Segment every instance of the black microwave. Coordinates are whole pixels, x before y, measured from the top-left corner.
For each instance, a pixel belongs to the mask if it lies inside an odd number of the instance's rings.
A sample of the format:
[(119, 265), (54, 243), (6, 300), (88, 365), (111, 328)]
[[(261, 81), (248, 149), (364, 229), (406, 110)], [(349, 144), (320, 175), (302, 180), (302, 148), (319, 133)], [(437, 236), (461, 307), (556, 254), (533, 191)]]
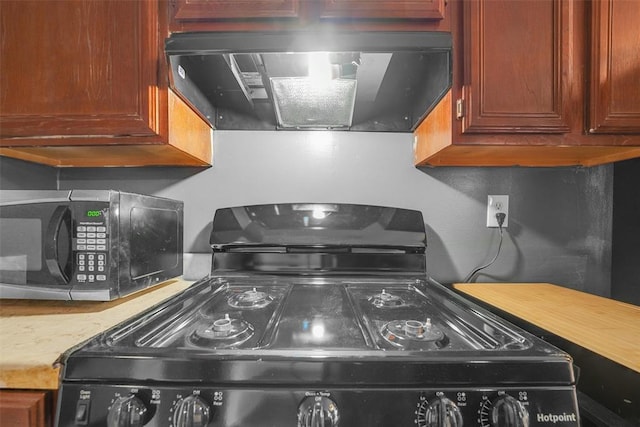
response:
[(9, 298), (110, 301), (182, 275), (183, 271), (183, 202), (159, 197), (109, 190), (70, 190), (66, 191), (14, 190), (1, 190), (0, 195), (0, 298)]

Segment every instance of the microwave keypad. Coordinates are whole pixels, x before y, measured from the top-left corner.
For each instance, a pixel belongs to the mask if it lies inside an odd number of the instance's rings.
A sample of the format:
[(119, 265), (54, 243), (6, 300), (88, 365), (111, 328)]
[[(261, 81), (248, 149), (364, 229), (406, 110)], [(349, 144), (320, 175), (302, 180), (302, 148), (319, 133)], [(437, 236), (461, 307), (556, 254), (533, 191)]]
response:
[(102, 226), (78, 226), (76, 235), (77, 251), (106, 251), (107, 240), (106, 227)]
[(105, 226), (85, 226), (81, 225), (76, 227), (76, 279), (80, 282), (87, 282), (106, 281), (107, 277), (107, 230)]

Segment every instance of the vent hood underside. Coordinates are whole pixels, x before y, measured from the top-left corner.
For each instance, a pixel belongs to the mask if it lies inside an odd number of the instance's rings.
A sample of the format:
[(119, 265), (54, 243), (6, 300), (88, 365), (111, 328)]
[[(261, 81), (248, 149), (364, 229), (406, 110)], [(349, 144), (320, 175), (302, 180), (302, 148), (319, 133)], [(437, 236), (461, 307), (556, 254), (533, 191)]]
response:
[(451, 87), (451, 37), (449, 33), (438, 32), (262, 33), (243, 32), (239, 33), (189, 33), (173, 34), (165, 43), (171, 69), (171, 86), (209, 121), (216, 130), (235, 130), (333, 129), (361, 131), (412, 132)]

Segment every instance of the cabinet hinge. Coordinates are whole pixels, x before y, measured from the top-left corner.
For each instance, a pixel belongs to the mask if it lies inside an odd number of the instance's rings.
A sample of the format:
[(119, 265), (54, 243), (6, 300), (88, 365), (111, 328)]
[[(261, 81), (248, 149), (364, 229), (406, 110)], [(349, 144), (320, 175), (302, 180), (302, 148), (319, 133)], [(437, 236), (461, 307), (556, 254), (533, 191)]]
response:
[(456, 104), (456, 118), (458, 119), (462, 119), (464, 116), (464, 103), (463, 99), (457, 99)]

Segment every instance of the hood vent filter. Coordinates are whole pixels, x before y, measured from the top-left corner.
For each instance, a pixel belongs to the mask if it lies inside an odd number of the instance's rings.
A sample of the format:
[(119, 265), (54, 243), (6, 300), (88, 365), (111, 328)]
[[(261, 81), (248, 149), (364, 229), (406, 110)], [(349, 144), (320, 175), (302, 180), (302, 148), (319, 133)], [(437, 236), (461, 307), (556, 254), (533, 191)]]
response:
[(271, 78), (271, 82), (276, 116), (279, 127), (284, 128), (301, 128), (321, 129), (351, 127), (357, 84), (355, 79), (332, 79), (325, 82), (317, 82), (310, 78), (298, 77), (282, 77), (280, 78)]

